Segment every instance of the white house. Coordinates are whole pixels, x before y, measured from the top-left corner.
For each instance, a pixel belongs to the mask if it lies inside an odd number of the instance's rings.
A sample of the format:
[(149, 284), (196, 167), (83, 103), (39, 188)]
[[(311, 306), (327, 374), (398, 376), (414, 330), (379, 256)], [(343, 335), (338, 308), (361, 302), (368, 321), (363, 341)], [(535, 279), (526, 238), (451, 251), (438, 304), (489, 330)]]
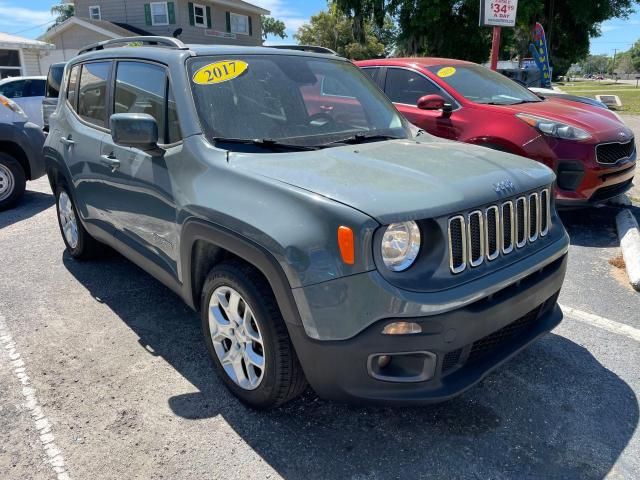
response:
[(38, 40), (34, 40), (5, 33), (0, 33), (0, 78), (5, 78), (11, 76), (38, 75), (46, 75), (48, 71), (48, 63), (44, 69), (41, 59), (47, 56), (47, 53), (55, 48), (54, 45)]

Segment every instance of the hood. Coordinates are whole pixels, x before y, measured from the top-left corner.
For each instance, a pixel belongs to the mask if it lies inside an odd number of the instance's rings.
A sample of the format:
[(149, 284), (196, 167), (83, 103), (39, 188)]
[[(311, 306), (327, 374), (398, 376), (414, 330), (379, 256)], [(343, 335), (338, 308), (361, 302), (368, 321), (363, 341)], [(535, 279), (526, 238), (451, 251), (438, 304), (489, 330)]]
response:
[(624, 132), (626, 139), (634, 137), (632, 131), (612, 112), (607, 109), (558, 97), (552, 97), (540, 102), (527, 103), (510, 106), (502, 106), (498, 107), (502, 113), (516, 114), (521, 113), (526, 113), (543, 117), (576, 126), (590, 133), (597, 142), (606, 141), (621, 141), (620, 132)]
[(275, 180), (321, 195), (357, 209), (385, 224), (403, 220), (438, 217), (490, 203), (505, 198), (496, 193), (494, 183), (510, 180), (516, 188), (505, 196), (511, 197), (518, 193), (549, 184), (555, 179), (552, 171), (543, 165), (525, 158), (476, 146), (439, 139), (424, 134), (419, 140), (397, 140), (336, 147), (307, 152), (269, 153), (261, 154), (231, 153), (229, 159), (232, 167)]

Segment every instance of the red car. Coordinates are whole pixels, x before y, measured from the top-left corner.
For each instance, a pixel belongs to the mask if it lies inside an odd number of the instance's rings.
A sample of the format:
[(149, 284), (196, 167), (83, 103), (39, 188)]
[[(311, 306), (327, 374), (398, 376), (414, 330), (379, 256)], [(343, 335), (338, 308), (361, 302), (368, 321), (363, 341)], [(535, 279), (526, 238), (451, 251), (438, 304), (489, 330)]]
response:
[(542, 98), (502, 75), (474, 63), (441, 58), (396, 58), (354, 62), (369, 75), (413, 124), (436, 136), (484, 146), (527, 157), (542, 162), (557, 173), (556, 196), (558, 206), (572, 207), (596, 204), (627, 191), (632, 185), (636, 161), (636, 149), (633, 134), (615, 113), (605, 109), (561, 98)]

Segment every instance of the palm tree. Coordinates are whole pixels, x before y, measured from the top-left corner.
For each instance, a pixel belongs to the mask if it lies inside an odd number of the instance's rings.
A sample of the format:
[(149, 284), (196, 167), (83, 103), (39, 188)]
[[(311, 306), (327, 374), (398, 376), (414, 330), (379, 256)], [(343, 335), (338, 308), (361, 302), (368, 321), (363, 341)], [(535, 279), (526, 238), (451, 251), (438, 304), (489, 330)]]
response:
[(59, 25), (71, 17), (74, 16), (75, 10), (74, 4), (70, 3), (61, 3), (51, 7), (51, 13), (56, 15), (56, 17), (53, 24), (48, 28), (49, 30)]

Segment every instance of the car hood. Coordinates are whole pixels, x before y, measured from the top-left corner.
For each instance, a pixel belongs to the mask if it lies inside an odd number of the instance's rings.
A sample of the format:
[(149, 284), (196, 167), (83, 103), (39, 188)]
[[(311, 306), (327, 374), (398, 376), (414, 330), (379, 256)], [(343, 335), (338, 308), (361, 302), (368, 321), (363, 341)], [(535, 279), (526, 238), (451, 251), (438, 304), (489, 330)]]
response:
[(524, 113), (535, 115), (562, 122), (579, 127), (593, 135), (597, 141), (605, 141), (610, 140), (621, 141), (620, 132), (624, 132), (626, 139), (632, 138), (633, 134), (629, 128), (617, 118), (615, 114), (607, 109), (557, 97), (552, 97), (540, 102), (527, 103), (510, 106), (501, 106), (502, 113), (512, 112), (513, 114)]
[[(525, 158), (476, 146), (448, 141), (425, 135), (418, 140), (397, 140), (336, 147), (307, 152), (251, 154), (243, 153), (231, 153), (229, 159), (231, 166), (324, 196), (352, 207), (371, 216), (384, 224), (402, 220), (432, 218), (480, 206), (518, 193), (549, 184), (554, 180), (554, 173), (543, 165)], [(495, 184), (509, 180), (515, 186), (511, 191), (498, 193)]]

